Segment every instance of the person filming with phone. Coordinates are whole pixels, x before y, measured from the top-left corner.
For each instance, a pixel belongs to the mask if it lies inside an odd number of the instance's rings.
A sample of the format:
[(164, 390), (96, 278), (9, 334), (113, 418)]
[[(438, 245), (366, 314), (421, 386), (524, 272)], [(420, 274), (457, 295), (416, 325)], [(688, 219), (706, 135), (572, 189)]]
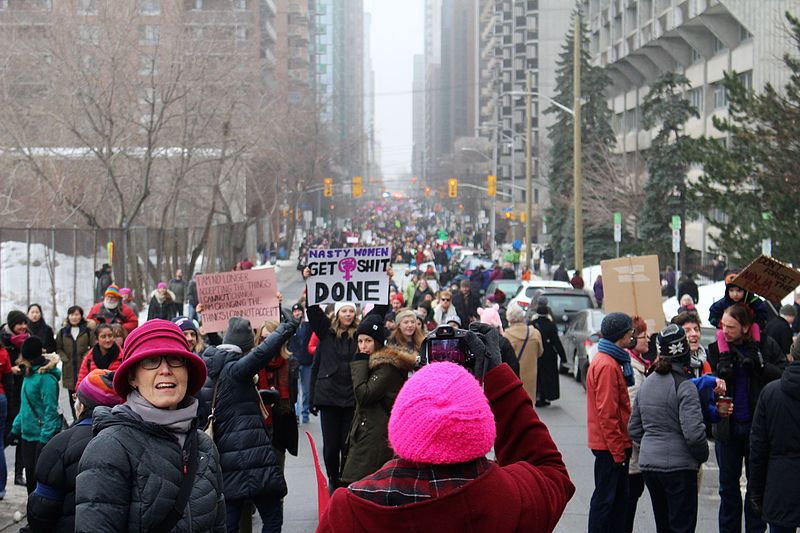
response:
[[(396, 456), (374, 474), (335, 491), (318, 527), (318, 531), (380, 531), (385, 532), (417, 530), (443, 532), (482, 531), (553, 531), (575, 489), (561, 456), (548, 430), (538, 417), (522, 383), (507, 364), (501, 363), (498, 338), (483, 340), (474, 332), (443, 326), (428, 336), (420, 355), (424, 366), (409, 379), (399, 391), (389, 418), (388, 438)], [(496, 462), (485, 457), (494, 445)], [(498, 331), (490, 330), (484, 337), (499, 336)]]

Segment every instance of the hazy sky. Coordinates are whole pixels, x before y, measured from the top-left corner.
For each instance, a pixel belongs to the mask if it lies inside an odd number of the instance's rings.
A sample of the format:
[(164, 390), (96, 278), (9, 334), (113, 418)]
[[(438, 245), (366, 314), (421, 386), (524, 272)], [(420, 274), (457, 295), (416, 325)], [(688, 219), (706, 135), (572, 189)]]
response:
[(410, 170), (412, 143), (412, 101), (413, 55), (424, 51), (424, 0), (364, 0), (364, 10), (372, 15), (371, 36), (371, 51), (375, 81), (376, 102), (375, 107), (377, 136), (382, 146), (382, 167), (387, 179), (399, 173)]

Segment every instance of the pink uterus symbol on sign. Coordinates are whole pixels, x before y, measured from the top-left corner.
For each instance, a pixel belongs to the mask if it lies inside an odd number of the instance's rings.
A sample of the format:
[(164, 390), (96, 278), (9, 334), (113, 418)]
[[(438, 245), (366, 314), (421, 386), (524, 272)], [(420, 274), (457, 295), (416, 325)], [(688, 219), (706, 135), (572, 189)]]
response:
[(338, 266), (338, 270), (344, 274), (344, 280), (349, 281), (352, 277), (351, 271), (356, 270), (356, 259), (351, 257), (340, 260)]

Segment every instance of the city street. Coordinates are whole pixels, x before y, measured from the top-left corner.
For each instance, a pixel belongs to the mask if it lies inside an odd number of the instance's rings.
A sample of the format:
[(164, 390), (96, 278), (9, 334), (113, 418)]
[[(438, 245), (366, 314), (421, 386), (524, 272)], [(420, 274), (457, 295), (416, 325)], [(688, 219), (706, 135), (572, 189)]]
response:
[[(581, 385), (574, 381), (571, 376), (561, 376), (561, 399), (552, 403), (551, 407), (538, 409), (538, 414), (546, 424), (563, 455), (576, 490), (555, 532), (570, 533), (586, 530), (589, 504), (593, 488), (593, 457), (586, 445), (585, 393)], [(310, 448), (305, 432), (309, 432), (315, 440), (320, 454), (322, 444), (318, 417), (312, 417), (310, 423), (300, 426), (301, 437), (298, 457), (287, 456), (286, 475), (289, 490), (284, 509), (284, 531), (288, 533), (310, 532), (315, 529), (317, 513), (316, 500), (316, 485)], [(698, 506), (698, 531), (716, 530), (719, 499), (717, 492), (717, 471), (712, 443), (710, 443), (710, 459), (704, 466), (704, 473)], [(285, 303), (290, 306), (301, 293), (303, 284), (297, 271), (287, 265), (278, 272), (278, 285), (286, 297)], [(655, 525), (648, 493), (646, 489), (638, 505), (635, 531), (644, 533), (655, 532)], [(396, 275), (402, 272), (395, 267)]]

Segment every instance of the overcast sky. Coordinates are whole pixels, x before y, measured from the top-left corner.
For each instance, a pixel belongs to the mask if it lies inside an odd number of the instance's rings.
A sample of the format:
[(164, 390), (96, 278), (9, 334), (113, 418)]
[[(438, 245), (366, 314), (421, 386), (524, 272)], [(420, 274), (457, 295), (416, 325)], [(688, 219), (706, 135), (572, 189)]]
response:
[(375, 80), (376, 101), (375, 106), (377, 135), (382, 147), (382, 167), (386, 177), (390, 178), (399, 173), (410, 170), (412, 143), (412, 101), (413, 55), (424, 51), (424, 0), (364, 0), (364, 10), (372, 15), (371, 38), (371, 51)]

